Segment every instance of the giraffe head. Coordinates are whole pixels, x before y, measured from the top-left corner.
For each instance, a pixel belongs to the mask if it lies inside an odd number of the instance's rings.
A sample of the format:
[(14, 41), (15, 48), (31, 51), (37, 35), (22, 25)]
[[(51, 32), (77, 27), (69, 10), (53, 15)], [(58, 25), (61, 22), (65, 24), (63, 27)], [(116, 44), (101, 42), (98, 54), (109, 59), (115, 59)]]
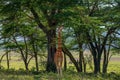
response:
[(58, 32), (61, 32), (63, 28), (63, 26), (61, 26), (58, 28)]

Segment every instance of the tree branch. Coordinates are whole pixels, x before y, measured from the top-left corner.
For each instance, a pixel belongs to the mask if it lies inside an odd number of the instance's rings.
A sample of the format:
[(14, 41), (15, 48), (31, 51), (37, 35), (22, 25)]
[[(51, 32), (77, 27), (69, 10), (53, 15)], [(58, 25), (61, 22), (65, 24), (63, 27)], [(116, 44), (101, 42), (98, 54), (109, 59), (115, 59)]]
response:
[(95, 0), (97, 1), (95, 2), (94, 3), (91, 10), (90, 9), (89, 16), (93, 16), (91, 15), (93, 14), (95, 9), (97, 5), (99, 0)]
[(118, 28), (117, 27), (113, 27), (109, 29), (103, 41), (100, 53), (102, 53), (103, 50), (105, 46), (109, 35), (110, 35), (114, 32), (116, 32), (114, 31)]
[(29, 64), (31, 60), (34, 56), (31, 56), (28, 61), (27, 63)]
[(30, 10), (31, 11), (33, 15), (35, 20), (39, 27), (40, 28), (42, 29), (44, 33), (47, 33), (47, 28), (45, 28), (45, 27), (41, 22), (37, 13), (34, 9), (35, 8), (31, 7)]
[(21, 55), (22, 55), (22, 59), (25, 61), (26, 60), (22, 49), (19, 45), (15, 37), (16, 36), (13, 36), (13, 40), (14, 42), (17, 46), (20, 51)]
[(62, 49), (63, 53), (67, 55), (67, 57), (68, 55), (71, 61), (72, 61), (75, 66), (78, 72), (79, 70), (79, 68), (77, 62), (71, 53), (66, 47), (64, 43), (63, 45), (63, 48)]

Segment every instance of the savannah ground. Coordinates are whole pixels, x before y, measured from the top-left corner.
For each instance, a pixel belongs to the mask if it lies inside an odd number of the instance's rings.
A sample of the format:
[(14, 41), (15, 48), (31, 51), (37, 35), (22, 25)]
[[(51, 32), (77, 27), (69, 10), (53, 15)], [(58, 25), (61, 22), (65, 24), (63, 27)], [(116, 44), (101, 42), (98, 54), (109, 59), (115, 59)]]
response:
[[(10, 69), (7, 69), (6, 61), (6, 57), (3, 58), (2, 63), (2, 69), (0, 71), (0, 80), (58, 80), (58, 75), (56, 73), (48, 72), (50, 73), (46, 72), (45, 71), (44, 65), (40, 65), (39, 68), (40, 66), (40, 70), (37, 74), (35, 71), (35, 66), (34, 59), (32, 59), (31, 63), (30, 61), (29, 67), (30, 71), (25, 71), (24, 65), (22, 60), (19, 55), (19, 58), (18, 55), (13, 53), (11, 53), (15, 55), (11, 55), (10, 65)], [(119, 80), (120, 78), (120, 55), (114, 56), (113, 55), (109, 63), (108, 69), (108, 73), (106, 74), (99, 74), (97, 75), (93, 74), (91, 69), (87, 63), (87, 73), (78, 73), (75, 71), (75, 67), (70, 62), (68, 62), (67, 71), (63, 71), (63, 73), (62, 80)], [(67, 59), (68, 61), (69, 61), (69, 59)], [(38, 63), (41, 64), (41, 62)]]

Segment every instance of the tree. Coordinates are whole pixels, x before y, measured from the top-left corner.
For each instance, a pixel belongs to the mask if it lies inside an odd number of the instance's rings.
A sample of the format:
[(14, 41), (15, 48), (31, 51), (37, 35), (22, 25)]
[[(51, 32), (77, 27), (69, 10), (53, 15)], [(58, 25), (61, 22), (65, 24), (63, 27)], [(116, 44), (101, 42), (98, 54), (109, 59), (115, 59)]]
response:
[[(65, 2), (66, 1), (61, 0), (63, 1), (57, 0), (59, 1), (48, 1), (50, 0), (40, 1), (39, 0), (35, 2), (35, 6), (36, 4), (38, 7), (36, 7), (32, 5), (31, 4), (30, 6), (31, 2), (28, 3), (28, 6), (30, 10), (34, 17), (34, 19), (38, 25), (43, 31), (46, 34), (48, 47), (47, 50), (48, 48), (48, 52), (47, 65), (46, 70), (49, 71), (56, 71), (55, 65), (54, 62), (54, 54), (56, 51), (56, 43), (55, 45), (56, 41), (55, 43), (56, 35), (56, 28), (58, 24), (59, 22), (59, 24), (65, 21), (62, 21), (66, 15), (69, 15), (68, 12), (67, 13), (65, 9), (73, 7), (76, 5), (77, 0), (71, 1), (70, 0)], [(40, 13), (41, 11), (42, 15), (46, 21), (45, 21), (47, 24), (47, 26), (44, 25), (41, 18), (40, 19), (39, 13), (38, 13), (36, 8), (37, 8), (39, 7)]]
[[(109, 38), (114, 32), (115, 34), (115, 31), (119, 28), (117, 24), (116, 26), (116, 21), (114, 21), (118, 18), (116, 17), (117, 18), (112, 18), (112, 21), (111, 19), (107, 21), (107, 19), (105, 22), (105, 18), (100, 18), (100, 16), (109, 16), (109, 18), (111, 18), (109, 14), (107, 15), (102, 13), (108, 13), (106, 12), (109, 11), (110, 11), (109, 13), (113, 11), (112, 9), (114, 9), (113, 7), (115, 6), (110, 7), (112, 5), (110, 4), (106, 4), (109, 5), (109, 6), (102, 7), (100, 4), (99, 3), (97, 0), (95, 4), (94, 4), (92, 9), (90, 13), (89, 14), (90, 17), (97, 17), (97, 19), (95, 22), (95, 25), (93, 21), (92, 23), (93, 24), (92, 26), (93, 28), (90, 29), (86, 32), (87, 38), (89, 42), (90, 48), (93, 56), (94, 62), (94, 73), (96, 73), (101, 72), (100, 63), (101, 57), (103, 52), (106, 47), (107, 43), (109, 43)], [(98, 6), (101, 6), (99, 9), (98, 8)], [(100, 21), (101, 22), (97, 22), (99, 19)], [(106, 8), (107, 10), (107, 11), (105, 11)], [(98, 26), (99, 27), (94, 27), (96, 26)], [(108, 7), (109, 7), (109, 10), (108, 9)], [(100, 30), (102, 31), (97, 31)], [(113, 4), (115, 4), (114, 2)], [(103, 26), (104, 28), (102, 28)], [(101, 30), (103, 29), (103, 31)], [(107, 50), (109, 51), (109, 49)], [(107, 53), (109, 54), (109, 52)], [(115, 14), (114, 15), (115, 17)], [(110, 42), (111, 44), (111, 41)], [(97, 25), (96, 24), (97, 23)]]

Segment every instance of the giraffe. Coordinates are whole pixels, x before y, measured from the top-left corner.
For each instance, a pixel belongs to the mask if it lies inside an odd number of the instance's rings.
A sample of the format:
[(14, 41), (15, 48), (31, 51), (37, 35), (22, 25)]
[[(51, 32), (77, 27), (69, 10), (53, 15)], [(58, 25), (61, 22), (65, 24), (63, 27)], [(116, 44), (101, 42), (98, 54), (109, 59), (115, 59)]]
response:
[(57, 69), (58, 75), (62, 76), (62, 64), (63, 60), (62, 47), (62, 43), (61, 36), (62, 28), (64, 27), (59, 27), (58, 32), (58, 46), (56, 52), (54, 56), (54, 61)]

